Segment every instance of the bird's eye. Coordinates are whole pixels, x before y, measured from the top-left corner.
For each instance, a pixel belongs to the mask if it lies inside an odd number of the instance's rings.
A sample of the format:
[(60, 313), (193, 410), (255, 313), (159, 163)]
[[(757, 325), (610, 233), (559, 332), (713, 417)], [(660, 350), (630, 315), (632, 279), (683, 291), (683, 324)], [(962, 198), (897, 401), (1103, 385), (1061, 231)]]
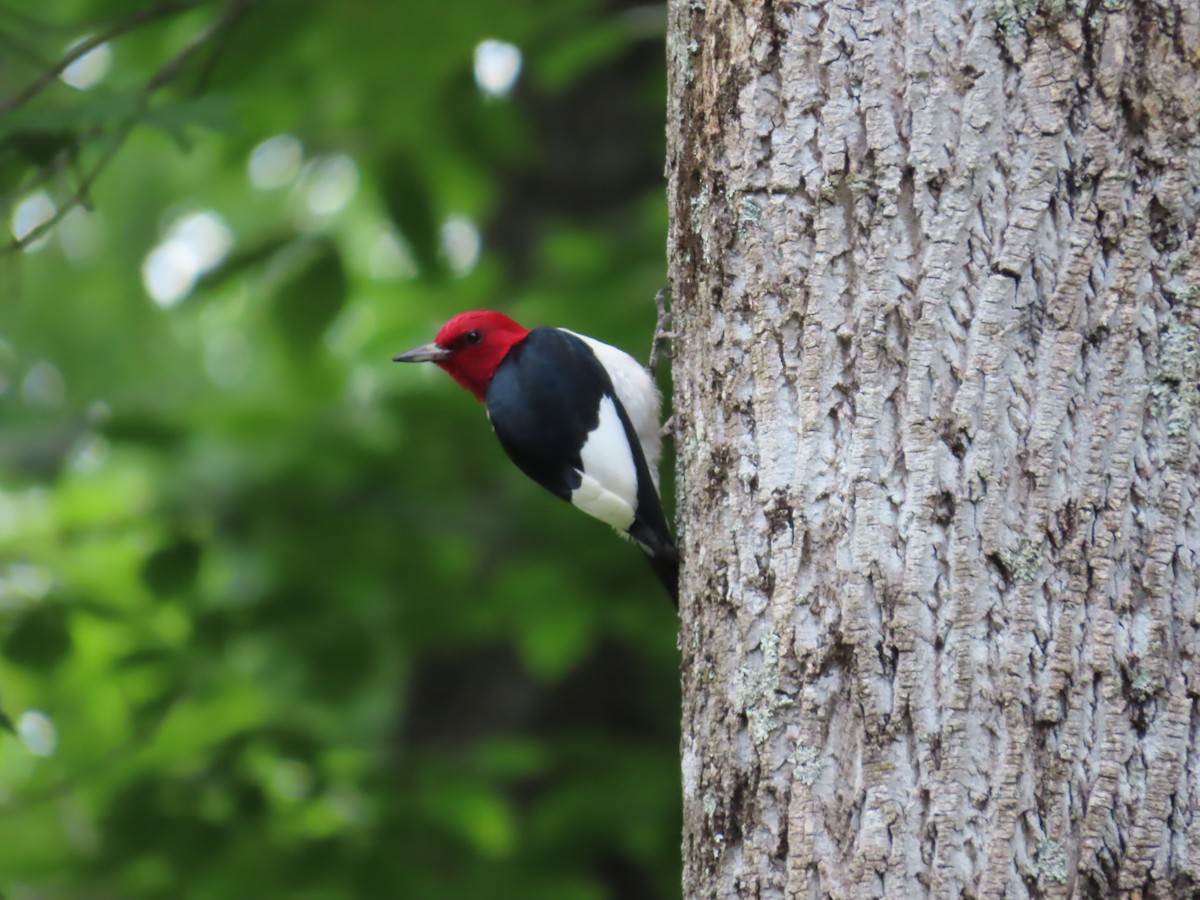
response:
[(464, 344), (468, 346), (474, 346), (480, 344), (482, 340), (482, 335), (480, 331), (476, 330), (470, 330), (464, 337)]

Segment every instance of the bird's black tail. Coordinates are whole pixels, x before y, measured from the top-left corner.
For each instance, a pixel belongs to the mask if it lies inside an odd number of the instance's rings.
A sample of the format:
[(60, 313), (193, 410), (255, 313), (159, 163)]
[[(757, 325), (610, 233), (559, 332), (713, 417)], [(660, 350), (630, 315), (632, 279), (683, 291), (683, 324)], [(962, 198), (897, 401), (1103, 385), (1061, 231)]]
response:
[(679, 557), (677, 549), (671, 541), (669, 535), (657, 531), (639, 518), (629, 530), (629, 534), (637, 543), (642, 550), (659, 580), (667, 590), (676, 610), (679, 606)]
[(645, 551), (646, 557), (658, 578), (667, 590), (676, 610), (679, 606), (679, 557), (672, 547), (672, 553), (668, 556)]

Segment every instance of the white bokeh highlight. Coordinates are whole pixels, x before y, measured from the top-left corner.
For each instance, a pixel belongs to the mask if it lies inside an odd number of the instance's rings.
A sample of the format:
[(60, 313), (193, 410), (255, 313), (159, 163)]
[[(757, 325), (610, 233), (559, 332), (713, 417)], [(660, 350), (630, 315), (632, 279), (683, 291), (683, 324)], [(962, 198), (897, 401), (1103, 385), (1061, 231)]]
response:
[(500, 97), (506, 96), (515, 85), (522, 67), (522, 55), (520, 49), (513, 44), (489, 38), (479, 43), (474, 51), (474, 74), (476, 82), (481, 91), (489, 96)]
[(149, 252), (142, 265), (143, 284), (149, 296), (160, 307), (169, 308), (188, 296), (201, 276), (217, 266), (227, 255), (234, 245), (232, 230), (216, 212), (206, 210), (187, 214), (176, 220), (168, 230), (164, 239)]
[(454, 214), (447, 219), (441, 230), (441, 246), (442, 254), (453, 273), (461, 277), (470, 273), (478, 262), (482, 247), (482, 240), (478, 228), (470, 218), (461, 214)]
[(306, 174), (304, 190), (304, 202), (308, 213), (317, 217), (330, 217), (343, 210), (357, 192), (359, 178), (357, 165), (348, 155), (340, 154), (334, 156), (318, 158)]
[(53, 755), (58, 745), (58, 735), (56, 727), (48, 715), (38, 710), (28, 710), (19, 717), (17, 724), (18, 739), (23, 743), (29, 752), (37, 756), (46, 757)]
[(86, 91), (96, 86), (106, 77), (111, 67), (113, 56), (112, 49), (108, 41), (98, 45), (71, 62), (60, 74), (60, 79), (69, 86), (81, 91)]
[(297, 138), (289, 134), (279, 134), (263, 140), (252, 149), (247, 161), (247, 175), (251, 184), (255, 189), (264, 191), (275, 190), (286, 186), (295, 180), (300, 171), (303, 160), (303, 146)]
[[(24, 198), (13, 210), (10, 223), (12, 235), (18, 241), (24, 241), (37, 229), (53, 218), (57, 211), (57, 207), (45, 191), (38, 191)], [(44, 246), (48, 239), (48, 234), (44, 234), (24, 246), (24, 252), (33, 252)]]
[(45, 567), (30, 563), (14, 563), (0, 573), (0, 608), (18, 608), (46, 598), (50, 593), (56, 581), (50, 570)]

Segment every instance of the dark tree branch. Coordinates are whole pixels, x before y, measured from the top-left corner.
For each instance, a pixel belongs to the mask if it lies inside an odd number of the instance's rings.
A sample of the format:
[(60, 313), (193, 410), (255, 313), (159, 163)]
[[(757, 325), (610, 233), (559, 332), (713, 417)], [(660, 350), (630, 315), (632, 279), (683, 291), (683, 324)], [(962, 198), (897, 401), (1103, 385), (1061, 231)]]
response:
[(208, 0), (170, 0), (133, 13), (74, 46), (63, 57), (43, 71), (29, 85), (0, 102), (0, 115), (10, 113), (24, 106), (51, 84), (72, 63), (97, 47), (125, 33), (152, 21), (197, 7)]
[[(67, 199), (58, 205), (53, 215), (19, 239), (14, 239), (5, 247), (8, 253), (19, 251), (46, 234), (73, 209), (85, 202), (93, 185), (110, 163), (140, 119), (154, 94), (178, 79), (190, 60), (213, 39), (227, 30), (261, 0), (232, 0), (216, 20), (155, 72), (142, 88), (136, 111), (120, 123), (112, 133), (101, 156), (79, 181), (75, 190)], [(197, 5), (194, 0), (187, 5)]]

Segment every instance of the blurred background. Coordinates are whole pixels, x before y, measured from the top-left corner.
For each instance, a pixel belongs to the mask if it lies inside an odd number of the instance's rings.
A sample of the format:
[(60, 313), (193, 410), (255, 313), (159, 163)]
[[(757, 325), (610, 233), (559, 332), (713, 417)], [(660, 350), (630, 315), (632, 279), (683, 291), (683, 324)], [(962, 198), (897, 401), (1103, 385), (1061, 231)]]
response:
[(679, 897), (678, 699), (674, 611), (636, 549), (532, 484), (504, 459), (479, 404), (434, 367), (394, 367), (391, 355), (432, 338), (443, 321), (465, 308), (500, 308), (526, 324), (561, 324), (646, 356), (655, 318), (652, 296), (665, 280), (663, 7), (610, 0), (326, 0), (38, 0), (0, 2), (0, 202), (5, 228), (0, 266), (0, 892), (6, 900), (138, 898), (504, 898), (576, 900)]

